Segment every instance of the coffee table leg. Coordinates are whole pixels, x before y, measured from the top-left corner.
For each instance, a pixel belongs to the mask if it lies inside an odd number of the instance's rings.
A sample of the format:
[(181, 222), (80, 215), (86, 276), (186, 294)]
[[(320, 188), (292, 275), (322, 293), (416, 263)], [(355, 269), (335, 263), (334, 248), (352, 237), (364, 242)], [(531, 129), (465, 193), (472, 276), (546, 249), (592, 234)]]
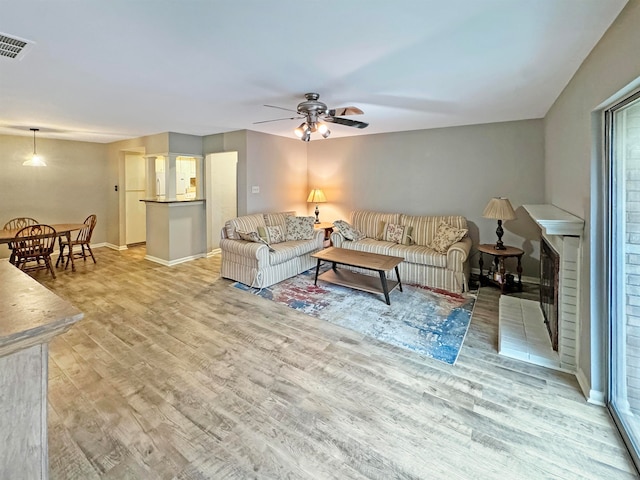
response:
[(317, 285), (317, 282), (321, 260), (319, 259), (317, 259), (317, 263), (315, 276), (314, 285), (318, 286)]
[(384, 271), (379, 271), (381, 282), (387, 305), (390, 305), (390, 302), (388, 288), (386, 276)]
[(399, 290), (402, 292), (403, 292), (402, 284), (399, 273), (398, 266), (396, 266), (395, 269), (396, 276), (398, 281)]

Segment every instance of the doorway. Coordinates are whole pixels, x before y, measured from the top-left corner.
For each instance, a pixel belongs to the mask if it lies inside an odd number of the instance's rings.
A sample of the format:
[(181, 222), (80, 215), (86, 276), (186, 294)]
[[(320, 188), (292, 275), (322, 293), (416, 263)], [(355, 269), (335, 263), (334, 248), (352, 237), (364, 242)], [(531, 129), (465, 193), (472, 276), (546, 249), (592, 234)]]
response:
[(237, 174), (238, 152), (223, 152), (208, 154), (205, 159), (206, 197), (207, 231), (207, 252), (217, 252), (219, 249), (220, 233), (226, 221), (237, 216)]
[(607, 405), (623, 436), (637, 467), (640, 466), (639, 456), (640, 448), (640, 91), (622, 101), (605, 112), (608, 173), (608, 196), (606, 210), (609, 216), (607, 229), (608, 259), (608, 286), (609, 340), (608, 345), (609, 375)]
[(146, 198), (146, 160), (141, 154), (125, 153), (125, 244), (130, 245), (144, 243), (146, 240), (146, 203), (139, 201)]

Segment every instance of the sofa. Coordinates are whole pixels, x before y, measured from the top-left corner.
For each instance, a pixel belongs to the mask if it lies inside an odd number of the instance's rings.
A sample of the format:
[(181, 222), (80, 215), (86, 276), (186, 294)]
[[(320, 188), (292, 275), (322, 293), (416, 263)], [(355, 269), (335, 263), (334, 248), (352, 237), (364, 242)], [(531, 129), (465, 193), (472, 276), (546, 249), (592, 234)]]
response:
[[(225, 278), (237, 281), (256, 288), (264, 288), (299, 274), (315, 266), (318, 261), (310, 256), (323, 248), (325, 229), (313, 229), (313, 217), (295, 217), (295, 212), (281, 212), (277, 213), (260, 213), (238, 217), (227, 221), (221, 232), (220, 246), (222, 254), (221, 275)], [(293, 235), (291, 225), (294, 220), (299, 220), (304, 226), (305, 232), (301, 235)], [(287, 225), (289, 225), (289, 235), (296, 239), (287, 239)], [(283, 238), (274, 238), (274, 231)], [(272, 232), (271, 239), (267, 236)], [(266, 233), (261, 237), (262, 231)], [(301, 236), (306, 238), (297, 239)]]
[[(468, 282), (470, 269), (469, 258), (472, 242), (467, 233), (467, 222), (464, 216), (415, 216), (398, 213), (388, 213), (358, 210), (351, 213), (350, 222), (343, 222), (355, 232), (355, 237), (347, 232), (341, 234), (341, 228), (335, 228), (330, 238), (334, 247), (397, 256), (405, 259), (398, 267), (402, 283), (413, 284), (460, 293), (468, 290)], [(442, 244), (442, 231), (455, 231), (454, 241), (449, 247), (447, 240)], [(390, 271), (388, 277), (395, 280), (395, 271)], [(368, 271), (350, 268), (360, 273), (372, 274)], [(339, 222), (335, 222), (336, 227), (342, 227)]]

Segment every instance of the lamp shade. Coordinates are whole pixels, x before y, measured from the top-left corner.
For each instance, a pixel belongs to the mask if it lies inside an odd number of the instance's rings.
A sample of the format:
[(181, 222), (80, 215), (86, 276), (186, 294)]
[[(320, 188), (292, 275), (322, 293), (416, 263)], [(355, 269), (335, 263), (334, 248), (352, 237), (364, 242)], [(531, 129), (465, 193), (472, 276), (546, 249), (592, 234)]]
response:
[(313, 189), (310, 193), (307, 200), (308, 203), (324, 203), (327, 201), (324, 192), (320, 189)]
[(512, 220), (516, 218), (516, 215), (508, 199), (504, 197), (493, 197), (485, 208), (483, 213), (483, 217), (492, 219), (503, 220)]

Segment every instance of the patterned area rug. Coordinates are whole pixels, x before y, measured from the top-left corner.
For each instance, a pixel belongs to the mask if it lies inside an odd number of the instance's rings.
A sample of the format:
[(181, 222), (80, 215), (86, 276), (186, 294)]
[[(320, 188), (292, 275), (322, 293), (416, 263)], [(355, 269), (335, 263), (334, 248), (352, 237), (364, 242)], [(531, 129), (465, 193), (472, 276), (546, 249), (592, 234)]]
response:
[(282, 304), (321, 319), (364, 334), (386, 343), (405, 348), (448, 364), (455, 364), (469, 326), (476, 297), (472, 294), (461, 295), (410, 285), (403, 285), (404, 293), (396, 289), (390, 294), (391, 306), (386, 305), (383, 294), (377, 295), (319, 281), (317, 286), (313, 285), (315, 268), (302, 274), (261, 290), (236, 282), (232, 286)]

